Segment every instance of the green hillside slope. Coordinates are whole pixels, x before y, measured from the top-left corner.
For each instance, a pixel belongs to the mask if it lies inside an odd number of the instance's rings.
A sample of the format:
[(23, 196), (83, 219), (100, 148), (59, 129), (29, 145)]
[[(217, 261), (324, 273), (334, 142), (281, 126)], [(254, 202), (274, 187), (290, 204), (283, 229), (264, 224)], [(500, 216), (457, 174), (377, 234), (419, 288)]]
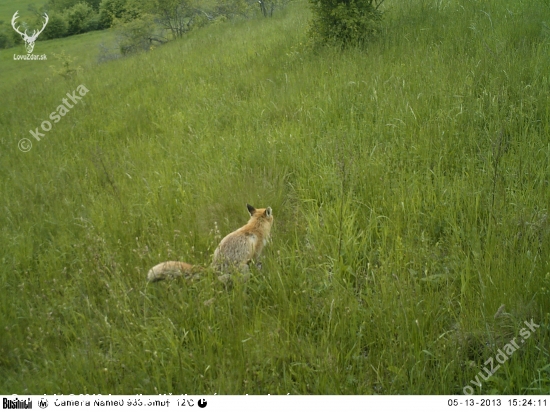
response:
[[(308, 4), (298, 2), (274, 17), (207, 27), (150, 52), (98, 65), (88, 54), (97, 52), (101, 33), (41, 43), (46, 53), (64, 50), (83, 69), (68, 78), (53, 74), (51, 58), (32, 70), (1, 52), (2, 77), (0, 115), (0, 192), (2, 196), (0, 266), (0, 393), (403, 394), (550, 394), (550, 223), (548, 219), (550, 164), (549, 7), (545, 1), (520, 2), (509, 0), (405, 2), (387, 1), (383, 33), (365, 50), (310, 50), (307, 39)], [(272, 206), (275, 219), (271, 242), (264, 251), (262, 271), (254, 268), (248, 281), (236, 275), (231, 284), (222, 284), (210, 270), (196, 281), (181, 279), (147, 285), (146, 270), (160, 262), (173, 259), (207, 266), (220, 238), (247, 222), (246, 202), (258, 207)], [(514, 339), (518, 347), (489, 379), (478, 378), (487, 362)]]

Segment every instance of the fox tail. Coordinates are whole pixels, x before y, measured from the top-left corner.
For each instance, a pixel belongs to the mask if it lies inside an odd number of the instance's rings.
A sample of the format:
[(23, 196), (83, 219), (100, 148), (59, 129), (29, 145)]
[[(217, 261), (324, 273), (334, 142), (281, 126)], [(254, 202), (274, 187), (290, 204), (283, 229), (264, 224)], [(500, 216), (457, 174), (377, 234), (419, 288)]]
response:
[(187, 263), (176, 261), (169, 261), (158, 264), (149, 270), (147, 277), (148, 281), (151, 282), (162, 281), (160, 280), (170, 279), (181, 276), (191, 277), (197, 274), (203, 270), (203, 268), (196, 266), (191, 265)]

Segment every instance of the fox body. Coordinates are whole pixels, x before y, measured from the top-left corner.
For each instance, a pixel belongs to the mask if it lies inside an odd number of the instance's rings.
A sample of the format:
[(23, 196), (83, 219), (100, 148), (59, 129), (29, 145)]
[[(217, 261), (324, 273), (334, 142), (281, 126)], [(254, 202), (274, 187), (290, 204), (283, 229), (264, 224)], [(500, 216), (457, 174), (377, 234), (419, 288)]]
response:
[[(247, 204), (247, 208), (251, 216), (247, 224), (224, 237), (215, 251), (213, 257), (212, 266), (216, 271), (227, 272), (237, 271), (244, 272), (248, 271), (248, 266), (250, 262), (258, 259), (263, 248), (268, 242), (273, 221), (272, 209), (269, 207), (260, 209), (256, 209), (252, 206)], [(194, 266), (187, 263), (174, 261), (167, 261), (154, 266), (148, 273), (147, 277), (149, 281), (157, 281), (184, 275), (192, 275), (197, 274), (205, 269), (198, 266)]]

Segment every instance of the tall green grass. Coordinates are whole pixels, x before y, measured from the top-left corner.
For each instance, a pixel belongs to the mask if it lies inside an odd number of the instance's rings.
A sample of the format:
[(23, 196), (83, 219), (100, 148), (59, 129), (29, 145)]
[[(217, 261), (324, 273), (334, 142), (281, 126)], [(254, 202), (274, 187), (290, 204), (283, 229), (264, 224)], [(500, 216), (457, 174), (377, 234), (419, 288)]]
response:
[[(388, 2), (383, 34), (365, 50), (311, 50), (306, 35), (309, 16), (306, 5), (299, 2), (277, 17), (208, 27), (151, 52), (97, 66), (88, 65), (74, 78), (29, 82), (3, 93), (0, 120), (1, 225), (0, 384), (1, 393), (461, 394), (499, 348), (518, 335), (526, 319), (541, 325), (476, 393), (550, 394), (550, 284), (548, 207), (550, 203), (549, 36), (550, 9), (544, 1), (464, 0), (440, 2)], [(224, 286), (211, 271), (195, 282), (182, 280), (147, 285), (146, 272), (152, 265), (171, 258), (206, 265), (221, 237), (247, 222), (245, 203), (274, 207), (273, 242), (265, 249), (263, 267), (247, 281)], [(90, 91), (39, 143), (29, 134), (81, 83)], [(19, 152), (16, 142), (25, 137), (34, 141), (30, 153)]]

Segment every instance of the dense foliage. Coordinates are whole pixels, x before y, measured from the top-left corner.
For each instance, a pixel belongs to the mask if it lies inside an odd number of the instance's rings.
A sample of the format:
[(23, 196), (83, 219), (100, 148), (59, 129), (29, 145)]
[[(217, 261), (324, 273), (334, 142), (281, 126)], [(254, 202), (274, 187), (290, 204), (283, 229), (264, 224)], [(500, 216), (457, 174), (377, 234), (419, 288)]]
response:
[[(28, 9), (33, 17), (22, 23), (29, 27), (40, 27), (43, 22), (45, 12), (49, 17), (49, 22), (38, 41), (64, 37), (99, 30), (116, 27), (120, 34), (119, 46), (123, 54), (143, 49), (149, 49), (152, 44), (164, 43), (168, 40), (180, 37), (189, 32), (213, 22), (225, 21), (236, 18), (248, 18), (260, 13), (267, 17), (272, 17), (274, 10), (279, 10), (290, 0), (264, 0), (259, 3), (255, 0), (100, 0), (49, 0), (43, 7), (37, 8), (31, 5)], [(8, 22), (0, 22), (0, 48), (8, 48), (21, 43), (21, 38), (12, 29)]]
[(384, 0), (310, 0), (314, 16), (310, 30), (310, 34), (316, 42), (325, 43), (329, 42), (344, 45), (355, 45), (363, 43), (377, 33), (382, 14), (379, 8)]

